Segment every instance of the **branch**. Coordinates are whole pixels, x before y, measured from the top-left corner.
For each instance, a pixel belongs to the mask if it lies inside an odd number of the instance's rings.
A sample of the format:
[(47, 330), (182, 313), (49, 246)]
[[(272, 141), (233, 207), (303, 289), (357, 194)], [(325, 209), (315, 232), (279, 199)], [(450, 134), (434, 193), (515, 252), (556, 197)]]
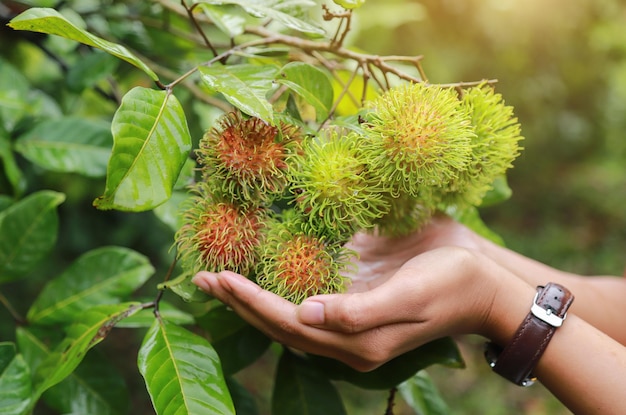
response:
[(395, 404), (394, 399), (395, 401), (395, 395), (397, 390), (394, 386), (394, 388), (390, 389), (389, 394), (387, 401), (387, 405), (386, 410), (384, 415), (393, 415), (394, 413), (393, 408)]
[(422, 82), (422, 79), (415, 77), (400, 70), (388, 64), (391, 61), (409, 61), (416, 62), (422, 59), (422, 56), (410, 57), (384, 56), (366, 54), (353, 51), (335, 43), (331, 42), (314, 41), (293, 36), (274, 33), (263, 27), (248, 27), (245, 31), (249, 34), (253, 34), (266, 39), (272, 39), (272, 42), (264, 42), (267, 44), (280, 44), (297, 48), (313, 56), (313, 52), (324, 52), (329, 53), (341, 58), (357, 62), (360, 68), (371, 64), (380, 70), (384, 73), (391, 73), (397, 76), (398, 78), (412, 82)]
[[(202, 65), (209, 66), (218, 61), (222, 62), (230, 56), (249, 47), (256, 46), (282, 45), (290, 47), (304, 55), (308, 55), (330, 72), (335, 79), (339, 80), (336, 70), (343, 68), (346, 61), (355, 63), (356, 67), (350, 69), (352, 73), (351, 80), (344, 86), (340, 96), (350, 95), (349, 86), (360, 70), (363, 77), (363, 90), (361, 96), (361, 105), (365, 101), (367, 90), (367, 84), (371, 80), (382, 90), (388, 90), (393, 84), (388, 75), (392, 75), (401, 80), (416, 83), (429, 83), (421, 64), (422, 56), (402, 56), (394, 55), (382, 56), (357, 52), (342, 46), (350, 27), (352, 12), (338, 13), (331, 12), (323, 5), (324, 12), (323, 19), (328, 20), (339, 19), (339, 23), (335, 34), (331, 40), (313, 40), (271, 31), (264, 26), (254, 26), (245, 28), (244, 33), (258, 38), (238, 45), (233, 45), (228, 49)], [(199, 29), (199, 21), (208, 22), (207, 17), (200, 15), (196, 17), (191, 15), (192, 8), (187, 8), (183, 0), (178, 4), (170, 0), (156, 0), (163, 6), (176, 13), (191, 18), (194, 25)], [(485, 83), (492, 84), (497, 80), (479, 80), (481, 81), (438, 84), (443, 87), (462, 89), (466, 87)], [(392, 62), (409, 63), (416, 69), (418, 75), (414, 75), (391, 64)], [(199, 65), (174, 80), (167, 88), (172, 88), (198, 70)]]
[(212, 52), (215, 57), (219, 54), (207, 37), (199, 23), (194, 16), (193, 11), (199, 3), (196, 3), (189, 7), (186, 5), (185, 0), (181, 0), (181, 4), (187, 12), (189, 18), (196, 29), (202, 38), (205, 44)]

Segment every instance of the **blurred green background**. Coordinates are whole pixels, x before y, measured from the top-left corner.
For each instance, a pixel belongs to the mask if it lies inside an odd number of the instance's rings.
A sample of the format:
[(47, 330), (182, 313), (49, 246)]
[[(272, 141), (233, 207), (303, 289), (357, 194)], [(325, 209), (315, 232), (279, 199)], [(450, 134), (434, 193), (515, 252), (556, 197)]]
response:
[[(430, 82), (437, 83), (498, 79), (497, 89), (514, 108), (522, 126), (524, 151), (508, 175), (513, 197), (503, 204), (482, 210), (484, 221), (503, 237), (508, 247), (552, 266), (582, 274), (622, 275), (626, 264), (626, 81), (626, 2), (615, 0), (432, 0), (416, 1), (394, 0), (369, 0), (359, 12), (353, 44), (376, 54), (423, 55), (423, 66)], [(523, 389), (508, 384), (487, 370), (482, 357), (482, 339), (467, 338), (460, 341), (468, 366), (467, 370), (429, 369), (454, 414), (564, 414), (570, 413), (540, 386)]]
[[(497, 79), (496, 89), (514, 109), (522, 125), (525, 149), (508, 176), (514, 196), (505, 203), (481, 210), (486, 223), (504, 238), (510, 248), (555, 267), (583, 274), (603, 274), (620, 275), (624, 272), (626, 244), (626, 167), (626, 2), (615, 0), (423, 0), (368, 0), (356, 14), (348, 43), (369, 53), (384, 55), (423, 55), (423, 66), (430, 82), (441, 83)], [(90, 202), (103, 191), (103, 181), (37, 171), (39, 186), (65, 192), (69, 198), (60, 208), (62, 229), (54, 258), (24, 286), (15, 284), (6, 288), (12, 295), (23, 289), (24, 298), (32, 299), (45, 281), (83, 251), (108, 244), (126, 245), (148, 255), (159, 270), (156, 278), (161, 278), (171, 259), (171, 231), (152, 215), (94, 211)], [(521, 390), (492, 375), (481, 357), (482, 339), (471, 337), (459, 340), (469, 367), (464, 371), (436, 367), (429, 371), (454, 414), (568, 414), (540, 385)], [(59, 99), (65, 111), (110, 117), (115, 108), (92, 92), (84, 92), (80, 101), (55, 89), (55, 80), (62, 76), (55, 64), (39, 53), (37, 62), (20, 62), (21, 58), (34, 56), (2, 29), (0, 33), (0, 55), (24, 70), (33, 84)], [(365, 393), (347, 385), (339, 385), (352, 402), (349, 414), (383, 414), (386, 393)], [(269, 391), (263, 379), (248, 379), (271, 370), (271, 355), (251, 370), (246, 370), (239, 376), (260, 388), (259, 395)], [(111, 338), (106, 347), (119, 352), (121, 366), (134, 360), (136, 356), (123, 356), (127, 339)], [(0, 308), (0, 340), (11, 338), (13, 326), (6, 311)], [(196, 136), (201, 130), (201, 121), (189, 120)], [(128, 32), (127, 41), (132, 42), (135, 35), (131, 26), (118, 30)], [(395, 415), (411, 413), (399, 403)], [(137, 373), (132, 387), (143, 388)], [(139, 81), (128, 78), (128, 68), (122, 67), (126, 82)], [(29, 304), (14, 304), (23, 313)], [(153, 50), (155, 56), (168, 54), (164, 51)]]
[(369, 0), (359, 12), (357, 23), (358, 33), (351, 41), (374, 54), (424, 55), (423, 65), (430, 82), (437, 83), (497, 79), (497, 90), (514, 109), (522, 125), (524, 151), (508, 175), (513, 197), (507, 203), (483, 210), (484, 219), (504, 237), (509, 247), (554, 266), (585, 274), (622, 274), (625, 265), (626, 211), (624, 206), (626, 187), (626, 3), (616, 0), (555, 0), (548, 2), (537, 0), (429, 0), (423, 1)]

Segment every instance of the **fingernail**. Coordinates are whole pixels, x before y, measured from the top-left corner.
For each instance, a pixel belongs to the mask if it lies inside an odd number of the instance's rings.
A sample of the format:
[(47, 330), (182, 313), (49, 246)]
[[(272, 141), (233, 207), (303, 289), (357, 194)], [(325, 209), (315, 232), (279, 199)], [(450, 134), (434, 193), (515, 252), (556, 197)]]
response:
[(322, 325), (325, 321), (325, 317), (324, 304), (320, 302), (316, 301), (304, 301), (298, 308), (297, 314), (299, 319), (301, 323), (309, 325)]
[(213, 273), (203, 271), (196, 274), (191, 280), (191, 282), (199, 287), (203, 291), (210, 294), (211, 292), (211, 286), (210, 281), (215, 280), (217, 276)]

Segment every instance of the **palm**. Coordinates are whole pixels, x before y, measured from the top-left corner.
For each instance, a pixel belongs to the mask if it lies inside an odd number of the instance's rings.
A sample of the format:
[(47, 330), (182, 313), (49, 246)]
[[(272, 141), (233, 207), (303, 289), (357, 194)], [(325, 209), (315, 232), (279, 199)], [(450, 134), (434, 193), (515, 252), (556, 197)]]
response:
[(353, 280), (349, 292), (355, 292), (367, 291), (383, 283), (392, 276), (408, 261), (423, 252), (444, 246), (460, 246), (468, 248), (475, 248), (476, 235), (463, 226), (447, 217), (437, 217), (428, 225), (418, 232), (398, 238), (383, 237), (362, 233), (356, 234), (346, 246), (358, 253), (358, 258), (355, 262), (356, 272), (348, 276)]

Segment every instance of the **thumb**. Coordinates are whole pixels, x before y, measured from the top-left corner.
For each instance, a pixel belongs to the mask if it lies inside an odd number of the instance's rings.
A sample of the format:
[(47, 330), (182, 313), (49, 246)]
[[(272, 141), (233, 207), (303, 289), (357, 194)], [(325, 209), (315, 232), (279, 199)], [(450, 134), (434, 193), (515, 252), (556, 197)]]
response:
[(394, 293), (390, 284), (386, 283), (370, 291), (359, 293), (323, 295), (311, 297), (303, 301), (296, 310), (297, 319), (301, 323), (319, 328), (347, 333), (358, 333), (372, 328), (394, 323), (416, 321), (409, 311), (411, 305), (407, 303), (407, 298), (410, 299), (411, 295)]

